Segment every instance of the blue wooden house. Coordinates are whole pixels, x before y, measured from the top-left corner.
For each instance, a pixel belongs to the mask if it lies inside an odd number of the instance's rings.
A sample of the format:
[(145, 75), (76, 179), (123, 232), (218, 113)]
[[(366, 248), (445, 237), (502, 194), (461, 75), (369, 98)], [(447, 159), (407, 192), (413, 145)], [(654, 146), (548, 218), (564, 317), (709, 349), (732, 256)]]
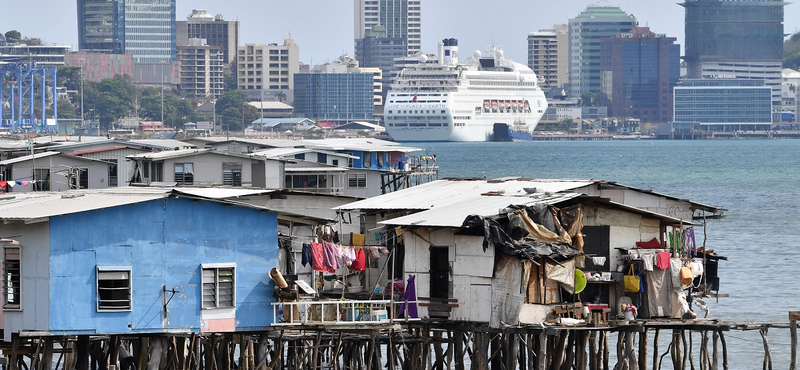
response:
[(30, 193), (0, 197), (0, 244), (3, 260), (3, 330), (5, 340), (9, 341), (13, 333), (36, 333), (42, 335), (119, 334), (182, 332), (214, 332), (259, 330), (272, 325), (273, 284), (268, 275), (270, 268), (278, 266), (278, 214), (264, 208), (235, 201), (236, 197), (257, 195), (265, 190), (220, 189), (118, 188), (56, 193)]

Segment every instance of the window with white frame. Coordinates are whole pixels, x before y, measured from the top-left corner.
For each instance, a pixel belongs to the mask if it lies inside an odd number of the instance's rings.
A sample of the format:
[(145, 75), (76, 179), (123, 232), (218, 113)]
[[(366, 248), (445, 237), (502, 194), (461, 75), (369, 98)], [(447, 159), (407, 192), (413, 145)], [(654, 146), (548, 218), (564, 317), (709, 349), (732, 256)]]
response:
[(366, 174), (348, 174), (348, 187), (351, 188), (365, 188), (367, 187), (367, 183)]
[(115, 267), (97, 266), (97, 279), (96, 283), (97, 289), (97, 311), (127, 311), (131, 310), (131, 298), (132, 294), (131, 289), (131, 271), (129, 267)]
[(21, 247), (5, 247), (3, 251), (3, 309), (19, 309), (21, 306)]
[(202, 309), (209, 309), (235, 307), (235, 266), (232, 264), (204, 264), (202, 267)]
[(193, 176), (193, 163), (175, 163), (174, 168), (174, 179), (177, 184), (186, 185), (192, 185), (194, 177)]

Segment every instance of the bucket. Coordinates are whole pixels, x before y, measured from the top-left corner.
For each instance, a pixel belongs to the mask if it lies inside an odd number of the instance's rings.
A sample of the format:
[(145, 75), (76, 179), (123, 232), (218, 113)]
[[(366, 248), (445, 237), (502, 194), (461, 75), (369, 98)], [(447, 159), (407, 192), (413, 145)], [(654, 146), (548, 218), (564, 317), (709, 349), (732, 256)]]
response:
[(384, 310), (380, 309), (378, 310), (374, 310), (372, 316), (374, 321), (388, 321), (388, 315), (387, 310)]

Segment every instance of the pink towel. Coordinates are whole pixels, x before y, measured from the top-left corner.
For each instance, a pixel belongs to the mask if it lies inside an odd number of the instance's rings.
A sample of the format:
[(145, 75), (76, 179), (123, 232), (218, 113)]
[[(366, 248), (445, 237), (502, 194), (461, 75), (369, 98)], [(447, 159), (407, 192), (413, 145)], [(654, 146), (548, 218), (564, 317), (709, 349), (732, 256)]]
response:
[(670, 252), (661, 252), (656, 255), (656, 266), (662, 270), (670, 268)]

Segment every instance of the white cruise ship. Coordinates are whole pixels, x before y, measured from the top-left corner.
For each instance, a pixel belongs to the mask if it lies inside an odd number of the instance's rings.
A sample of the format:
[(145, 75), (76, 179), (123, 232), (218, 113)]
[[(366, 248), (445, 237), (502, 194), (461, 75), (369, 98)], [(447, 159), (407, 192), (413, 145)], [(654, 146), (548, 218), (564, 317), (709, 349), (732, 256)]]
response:
[(514, 138), (529, 138), (547, 108), (547, 101), (534, 72), (526, 66), (504, 59), (502, 51), (496, 48), (487, 58), (476, 50), (470, 63), (459, 63), (457, 39), (445, 39), (439, 46), (439, 63), (427, 63), (427, 57), (423, 54), (418, 65), (404, 69), (397, 78), (387, 96), (385, 107), (385, 124), (387, 133), (396, 141), (510, 141)]

